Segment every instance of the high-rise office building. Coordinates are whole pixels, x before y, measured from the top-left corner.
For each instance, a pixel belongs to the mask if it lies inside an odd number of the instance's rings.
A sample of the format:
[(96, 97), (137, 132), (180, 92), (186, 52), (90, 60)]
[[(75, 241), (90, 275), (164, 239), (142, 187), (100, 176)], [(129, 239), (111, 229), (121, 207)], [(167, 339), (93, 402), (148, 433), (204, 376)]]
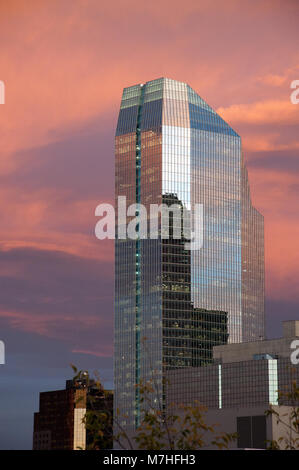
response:
[[(154, 375), (158, 397), (163, 397), (163, 373), (167, 369), (204, 365), (211, 361), (213, 345), (258, 340), (264, 338), (264, 249), (263, 218), (252, 205), (240, 137), (202, 98), (185, 83), (162, 78), (124, 89), (116, 132), (115, 146), (116, 208), (119, 196), (125, 196), (127, 206), (137, 204), (135, 213), (129, 215), (142, 217), (138, 204), (145, 206), (148, 215), (152, 204), (177, 204), (182, 213), (167, 217), (161, 214), (157, 238), (151, 238), (136, 225), (137, 239), (123, 238), (123, 223), (116, 214), (115, 267), (115, 417), (129, 430), (138, 425), (140, 414), (140, 397), (135, 384)], [(202, 248), (189, 251), (186, 243), (186, 230), (180, 240), (173, 235), (173, 229), (187, 213), (190, 221), (189, 234), (196, 231), (197, 224), (195, 207), (202, 206)], [(163, 235), (168, 226), (169, 239), (164, 239)]]

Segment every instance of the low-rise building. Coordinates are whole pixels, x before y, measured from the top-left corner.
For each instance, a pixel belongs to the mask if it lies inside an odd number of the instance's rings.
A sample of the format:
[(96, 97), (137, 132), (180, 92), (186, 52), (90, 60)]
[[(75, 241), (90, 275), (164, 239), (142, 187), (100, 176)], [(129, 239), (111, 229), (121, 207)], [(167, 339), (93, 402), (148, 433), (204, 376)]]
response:
[(282, 410), (288, 417), (291, 412), (291, 407), (299, 404), (278, 393), (290, 391), (294, 380), (299, 386), (299, 361), (291, 359), (297, 357), (294, 349), (297, 345), (299, 359), (299, 321), (288, 321), (283, 323), (283, 338), (217, 346), (213, 347), (213, 355), (214, 363), (205, 367), (187, 368), (168, 371), (166, 383), (166, 409), (170, 410), (178, 404), (187, 405), (198, 403), (207, 407), (207, 417), (209, 424), (217, 422), (221, 430), (227, 432), (238, 432), (239, 436), (238, 446), (249, 447), (265, 447), (266, 440), (272, 440), (283, 430), (271, 416), (266, 421), (265, 411), (272, 405), (279, 414)]
[[(92, 400), (93, 405), (97, 410), (106, 409), (112, 414), (113, 410), (113, 394), (110, 390), (104, 394), (98, 392), (92, 380), (87, 387), (85, 382), (81, 380), (67, 380), (65, 389), (40, 393), (39, 412), (34, 413), (33, 450), (84, 450), (88, 445), (90, 438), (84, 420), (86, 413), (90, 406), (91, 400), (89, 399), (92, 395), (95, 399)], [(112, 434), (112, 428), (104, 431), (108, 433)], [(112, 448), (112, 436), (110, 436), (111, 442)]]

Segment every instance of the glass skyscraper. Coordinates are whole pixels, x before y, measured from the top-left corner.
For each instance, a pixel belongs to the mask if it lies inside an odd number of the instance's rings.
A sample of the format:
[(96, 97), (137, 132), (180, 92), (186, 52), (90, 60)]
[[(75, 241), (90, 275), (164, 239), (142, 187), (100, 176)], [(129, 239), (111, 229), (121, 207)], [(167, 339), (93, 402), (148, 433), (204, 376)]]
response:
[[(114, 407), (117, 418), (126, 429), (134, 429), (140, 418), (140, 396), (135, 384), (154, 376), (157, 395), (163, 400), (163, 374), (166, 369), (207, 365), (212, 359), (212, 347), (218, 344), (250, 341), (264, 338), (264, 239), (263, 216), (252, 206), (246, 168), (242, 153), (240, 136), (195, 92), (187, 84), (166, 78), (162, 78), (124, 89), (116, 132), (115, 147), (115, 186), (116, 208), (119, 196), (126, 196), (127, 205), (142, 204), (150, 214), (150, 204), (175, 204), (181, 209), (180, 216), (174, 215), (167, 220), (161, 216), (158, 237), (146, 238), (137, 232), (136, 240), (117, 237), (120, 229), (116, 212), (115, 269), (115, 362), (114, 367), (115, 389)], [(174, 229), (181, 221), (183, 212), (190, 215), (190, 232), (195, 225), (194, 206), (203, 204), (203, 247), (197, 250), (186, 250), (184, 234), (179, 240), (173, 236)], [(169, 229), (169, 239), (162, 237), (167, 222)]]

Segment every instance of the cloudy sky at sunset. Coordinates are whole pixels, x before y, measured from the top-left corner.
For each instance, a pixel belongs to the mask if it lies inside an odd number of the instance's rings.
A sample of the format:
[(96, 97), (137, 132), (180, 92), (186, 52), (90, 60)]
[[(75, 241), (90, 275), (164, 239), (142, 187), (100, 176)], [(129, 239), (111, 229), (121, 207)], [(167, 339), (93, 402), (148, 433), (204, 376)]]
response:
[(71, 377), (70, 362), (89, 369), (99, 369), (106, 385), (111, 386), (113, 343), (113, 242), (101, 242), (94, 237), (95, 207), (101, 202), (112, 202), (114, 195), (114, 133), (123, 87), (165, 76), (186, 82), (197, 92), (241, 135), (248, 169), (253, 203), (265, 217), (266, 292), (267, 332), (269, 337), (280, 336), (282, 319), (299, 319), (299, 218), (299, 105), (290, 103), (291, 82), (299, 77), (299, 1), (293, 0), (166, 0), (156, 1), (118, 0), (1, 0), (0, 5), (0, 78), (6, 85), (6, 104), (0, 106), (0, 337), (6, 344), (6, 364), (0, 368), (0, 448), (31, 448), (33, 412), (38, 410), (39, 391), (63, 388), (65, 379)]

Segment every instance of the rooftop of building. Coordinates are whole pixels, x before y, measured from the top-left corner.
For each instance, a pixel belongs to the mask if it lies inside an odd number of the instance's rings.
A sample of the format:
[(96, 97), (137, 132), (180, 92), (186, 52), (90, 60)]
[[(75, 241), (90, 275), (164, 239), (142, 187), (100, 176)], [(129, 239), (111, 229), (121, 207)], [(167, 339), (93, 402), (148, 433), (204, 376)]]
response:
[(260, 340), (252, 342), (236, 343), (217, 346), (213, 347), (213, 356), (214, 360), (224, 363), (238, 362), (250, 360), (262, 355), (275, 358), (278, 357), (289, 357), (292, 351), (291, 345), (294, 340), (299, 338), (299, 321), (297, 320), (282, 321), (283, 329), (283, 336), (280, 338)]

